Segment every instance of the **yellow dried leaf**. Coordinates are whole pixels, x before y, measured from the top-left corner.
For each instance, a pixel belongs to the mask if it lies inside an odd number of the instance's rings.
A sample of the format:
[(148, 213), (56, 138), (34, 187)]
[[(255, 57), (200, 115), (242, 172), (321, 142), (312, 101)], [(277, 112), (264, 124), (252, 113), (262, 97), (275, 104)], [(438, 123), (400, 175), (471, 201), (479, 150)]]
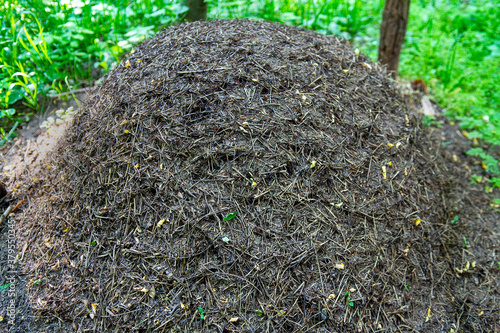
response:
[(481, 162), (481, 165), (484, 170), (488, 169), (487, 168), (486, 164), (483, 162)]
[(429, 307), (427, 311), (427, 315), (425, 321), (426, 322), (428, 322), (430, 320), (431, 316), (431, 307)]
[(123, 126), (127, 124), (128, 122), (128, 120), (124, 119), (126, 120), (123, 120), (120, 124), (120, 126)]
[(237, 317), (233, 317), (229, 319), (229, 322), (234, 323), (238, 321), (240, 319)]
[(314, 168), (316, 165), (316, 161), (315, 160), (311, 161), (311, 163), (310, 168)]
[(345, 267), (343, 263), (337, 263), (339, 264), (335, 264), (335, 268), (340, 270), (344, 270), (345, 268)]
[(129, 130), (125, 129), (124, 132), (125, 134), (129, 134), (131, 132)]
[(471, 263), (471, 267), (474, 268), (476, 267), (476, 261), (474, 261)]
[(418, 216), (415, 220), (415, 224), (416, 226), (420, 225), (421, 221), (421, 220)]
[(141, 61), (141, 59), (137, 59), (137, 63), (140, 63)]
[(252, 182), (251, 186), (253, 187), (257, 186), (257, 182), (256, 184), (255, 180), (252, 180)]
[(452, 157), (455, 162), (458, 162), (458, 159), (456, 155), (454, 153)]
[(45, 165), (47, 169), (52, 169), (50, 168), (52, 167), (47, 164), (45, 164)]
[(63, 233), (69, 232), (67, 231), (70, 229), (66, 228), (63, 230)]
[(364, 62), (361, 64), (369, 69), (372, 69), (372, 67), (368, 64)]
[(463, 130), (462, 131), (462, 135), (463, 133), (464, 137), (468, 138), (469, 137), (469, 133), (467, 131)]
[(385, 165), (380, 168), (382, 168), (382, 172), (383, 178), (385, 181), (387, 178), (386, 167)]
[(160, 164), (160, 169), (163, 170), (163, 164)]
[(157, 227), (159, 228), (163, 225), (166, 220), (167, 219), (162, 219), (157, 223)]
[(130, 62), (131, 61), (127, 60), (125, 65), (125, 69), (126, 68), (130, 67)]
[(135, 168), (139, 168), (139, 164), (138, 162), (135, 166)]
[(394, 147), (395, 145), (391, 143), (387, 143), (387, 146), (390, 148)]
[(344, 73), (346, 73), (350, 70), (343, 70)]

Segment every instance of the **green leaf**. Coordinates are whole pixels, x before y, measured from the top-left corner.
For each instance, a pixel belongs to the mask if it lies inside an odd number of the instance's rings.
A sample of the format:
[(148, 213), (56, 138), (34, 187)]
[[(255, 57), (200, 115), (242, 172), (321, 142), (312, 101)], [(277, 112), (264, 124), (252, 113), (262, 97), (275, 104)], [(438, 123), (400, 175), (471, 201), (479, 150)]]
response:
[(204, 313), (204, 310), (200, 307), (199, 306), (198, 310), (201, 315), (205, 314)]
[(237, 216), (237, 211), (233, 212), (235, 213), (231, 213), (227, 215), (227, 216), (223, 218), (224, 221), (228, 221), (233, 219), (233, 218)]
[(226, 236), (222, 238), (222, 241), (226, 242), (227, 243), (228, 243), (230, 239)]
[(8, 284), (1, 285), (0, 287), (0, 291), (3, 291), (9, 288), (11, 284), (12, 283), (8, 283)]
[(262, 315), (264, 314), (262, 310), (257, 310), (255, 311), (257, 316), (260, 317), (264, 316)]
[(459, 218), (460, 217), (456, 216), (449, 222), (452, 224), (453, 224), (459, 220)]
[(350, 301), (348, 304), (352, 307), (354, 307), (354, 302)]
[(91, 243), (92, 245), (96, 245), (98, 243), (96, 241), (92, 241)]

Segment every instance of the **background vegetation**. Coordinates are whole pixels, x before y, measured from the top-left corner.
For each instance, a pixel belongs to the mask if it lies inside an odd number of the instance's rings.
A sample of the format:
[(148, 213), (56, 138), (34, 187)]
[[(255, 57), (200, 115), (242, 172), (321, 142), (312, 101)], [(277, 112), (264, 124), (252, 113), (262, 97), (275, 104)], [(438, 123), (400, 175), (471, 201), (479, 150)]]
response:
[[(104, 75), (136, 44), (181, 19), (187, 10), (180, 0), (142, 0), (136, 1), (114, 0), (63, 0), (59, 1), (41, 0), (24, 1), (0, 0), (0, 134), (4, 142), (14, 136), (16, 127), (29, 119), (33, 112), (43, 112), (47, 96), (90, 85)], [(464, 135), (471, 139), (476, 147), (467, 154), (478, 156), (489, 175), (490, 187), (500, 187), (499, 156), (494, 154), (500, 143), (500, 97), (497, 87), (500, 80), (500, 49), (499, 30), (500, 4), (493, 0), (415, 0), (411, 2), (409, 26), (400, 64), (400, 74), (403, 79), (423, 79), (428, 85), (431, 97), (444, 108), (451, 119), (460, 122)], [(246, 18), (276, 21), (346, 38), (376, 62), (379, 31), (384, 1), (340, 0), (226, 0), (208, 0), (210, 19)]]

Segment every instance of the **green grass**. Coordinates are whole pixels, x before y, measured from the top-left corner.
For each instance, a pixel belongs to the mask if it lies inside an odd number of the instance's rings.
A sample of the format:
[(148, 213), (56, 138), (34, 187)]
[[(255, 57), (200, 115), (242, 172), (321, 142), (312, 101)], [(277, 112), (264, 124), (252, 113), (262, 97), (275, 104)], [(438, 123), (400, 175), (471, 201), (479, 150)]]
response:
[[(104, 74), (138, 43), (178, 20), (187, 11), (180, 0), (127, 1), (123, 0), (47, 1), (0, 1), (0, 129), (1, 139), (9, 139), (9, 130), (17, 123), (27, 121), (31, 112), (43, 110), (43, 97), (89, 84)], [(459, 121), (466, 134), (478, 147), (468, 153), (482, 160), (489, 175), (492, 186), (499, 186), (498, 157), (493, 155), (494, 146), (500, 145), (500, 98), (497, 86), (500, 81), (500, 47), (499, 30), (500, 4), (494, 0), (448, 0), (414, 1), (411, 4), (406, 42), (403, 48), (399, 69), (402, 79), (422, 79), (427, 83), (432, 98), (446, 109), (446, 114), (453, 120)], [(209, 0), (209, 18), (239, 18), (264, 19), (315, 30), (324, 34), (332, 34), (349, 40), (376, 62), (379, 31), (384, 1), (340, 0), (279, 0), (233, 0), (227, 1)], [(30, 109), (15, 108), (21, 100)], [(482, 149), (484, 142), (489, 148)]]

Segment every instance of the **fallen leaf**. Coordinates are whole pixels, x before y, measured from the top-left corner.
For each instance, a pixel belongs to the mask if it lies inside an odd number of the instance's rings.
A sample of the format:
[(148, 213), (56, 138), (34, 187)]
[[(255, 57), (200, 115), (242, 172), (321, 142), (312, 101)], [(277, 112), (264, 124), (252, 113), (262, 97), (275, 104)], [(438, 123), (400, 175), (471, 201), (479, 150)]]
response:
[(229, 319), (229, 322), (234, 323), (238, 321), (240, 319), (237, 317), (233, 317)]
[(343, 263), (337, 263), (339, 264), (335, 264), (335, 268), (340, 270), (344, 270), (345, 268), (345, 267)]
[(237, 211), (233, 212), (235, 213), (231, 213), (227, 215), (227, 216), (223, 218), (224, 221), (228, 221), (232, 219), (237, 216)]
[(230, 239), (226, 236), (222, 238), (222, 242), (223, 241), (226, 243), (228, 243)]
[(125, 65), (125, 69), (126, 68), (130, 67), (130, 62), (131, 61), (127, 60)]
[(416, 226), (420, 225), (421, 221), (421, 220), (418, 216), (415, 220), (415, 224)]
[(162, 219), (157, 223), (157, 227), (159, 228), (165, 223), (166, 219)]
[(387, 143), (387, 145), (389, 148), (393, 148), (395, 145), (391, 143)]
[(387, 178), (386, 167), (385, 165), (381, 167), (382, 171), (383, 179), (386, 180)]
[(127, 124), (128, 122), (128, 120), (124, 119), (126, 120), (123, 120), (120, 124), (120, 126), (123, 126)]
[(314, 168), (316, 165), (316, 161), (315, 160), (311, 161), (311, 163), (310, 168)]
[(431, 316), (431, 307), (429, 307), (427, 311), (427, 313), (426, 317), (425, 322), (428, 322), (430, 320)]

